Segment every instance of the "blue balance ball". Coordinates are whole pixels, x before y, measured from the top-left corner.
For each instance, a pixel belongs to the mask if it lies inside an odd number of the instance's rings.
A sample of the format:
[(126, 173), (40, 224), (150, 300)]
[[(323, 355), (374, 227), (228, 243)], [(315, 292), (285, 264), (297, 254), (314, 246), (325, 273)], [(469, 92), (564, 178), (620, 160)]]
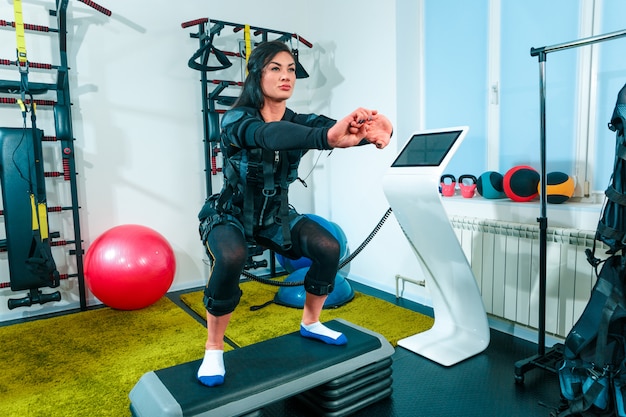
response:
[[(324, 304), (324, 308), (335, 308), (350, 302), (354, 297), (354, 292), (350, 284), (345, 278), (344, 272), (339, 271), (336, 276), (334, 288), (333, 292), (329, 295)], [(295, 308), (303, 308), (306, 296), (304, 285), (298, 286), (281, 286), (275, 296), (274, 300), (277, 304)], [(302, 282), (310, 267), (305, 267), (292, 272), (285, 280), (285, 282)]]

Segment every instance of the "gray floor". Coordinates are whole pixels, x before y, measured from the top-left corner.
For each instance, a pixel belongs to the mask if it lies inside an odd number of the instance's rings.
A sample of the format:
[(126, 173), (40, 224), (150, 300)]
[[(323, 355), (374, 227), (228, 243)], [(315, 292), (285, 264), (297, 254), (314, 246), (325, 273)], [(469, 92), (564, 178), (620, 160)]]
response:
[[(393, 392), (390, 398), (371, 405), (357, 412), (355, 416), (388, 417), (411, 417), (415, 416), (434, 417), (519, 417), (550, 416), (551, 407), (557, 407), (559, 402), (558, 381), (555, 374), (541, 369), (534, 369), (526, 373), (523, 384), (516, 384), (514, 380), (514, 362), (536, 353), (532, 344), (517, 341), (513, 338), (499, 332), (493, 332), (490, 347), (482, 354), (449, 368), (445, 368), (398, 347), (393, 357)], [(312, 415), (297, 401), (292, 399), (271, 406), (265, 409), (263, 416), (280, 416), (291, 417)]]
[[(398, 346), (393, 356), (392, 375), (393, 380), (391, 396), (356, 412), (353, 416), (374, 417), (453, 417), (522, 417), (549, 416), (551, 411), (559, 405), (559, 390), (558, 379), (555, 373), (541, 368), (532, 368), (525, 372), (522, 384), (515, 381), (515, 363), (537, 354), (536, 344), (496, 331), (492, 329), (490, 345), (483, 353), (450, 367), (444, 367)], [(266, 417), (302, 417), (316, 415), (306, 405), (293, 398), (272, 404), (256, 415)], [(354, 284), (356, 290), (396, 303), (394, 296)], [(429, 310), (405, 300), (400, 300), (398, 304), (428, 314)], [(176, 302), (176, 295), (172, 293), (171, 297)], [(331, 412), (326, 417), (333, 417)]]

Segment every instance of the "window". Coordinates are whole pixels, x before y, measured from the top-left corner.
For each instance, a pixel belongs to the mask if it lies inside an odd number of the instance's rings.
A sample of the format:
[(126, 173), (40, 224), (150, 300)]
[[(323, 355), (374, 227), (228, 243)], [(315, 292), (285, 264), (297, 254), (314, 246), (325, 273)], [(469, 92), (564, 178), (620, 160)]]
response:
[[(503, 173), (517, 165), (530, 165), (540, 170), (540, 102), (538, 58), (530, 55), (530, 48), (556, 45), (625, 29), (626, 2), (618, 0), (555, 0), (548, 2), (541, 0), (514, 1), (480, 0), (469, 2), (454, 0), (423, 1), (421, 10), (423, 23), (418, 44), (424, 45), (420, 53), (423, 80), (421, 84), (423, 129), (468, 125), (470, 129), (468, 136), (452, 160), (447, 170), (455, 175), (468, 174), (479, 175), (488, 169)], [(626, 82), (626, 38), (549, 53), (545, 62), (546, 78), (546, 171), (565, 171), (578, 181), (577, 196), (601, 195), (607, 186), (613, 167), (615, 136), (607, 127), (619, 91)]]

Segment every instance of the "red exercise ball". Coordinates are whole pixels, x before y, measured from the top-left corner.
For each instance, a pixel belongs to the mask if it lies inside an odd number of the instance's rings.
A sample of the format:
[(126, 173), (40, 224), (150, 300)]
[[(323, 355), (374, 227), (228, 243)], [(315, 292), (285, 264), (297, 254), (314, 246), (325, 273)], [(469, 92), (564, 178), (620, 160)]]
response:
[(540, 175), (537, 170), (529, 166), (521, 165), (512, 168), (505, 173), (503, 180), (503, 185), (504, 193), (512, 200), (518, 202), (527, 202), (535, 199), (538, 195), (537, 189), (540, 179)]
[(143, 308), (153, 304), (167, 292), (173, 282), (176, 266), (174, 253), (170, 245), (162, 235), (150, 228), (139, 225), (121, 225), (109, 229), (92, 242), (85, 255), (84, 264), (85, 280), (90, 291), (103, 303), (111, 308), (123, 310), (134, 310)]

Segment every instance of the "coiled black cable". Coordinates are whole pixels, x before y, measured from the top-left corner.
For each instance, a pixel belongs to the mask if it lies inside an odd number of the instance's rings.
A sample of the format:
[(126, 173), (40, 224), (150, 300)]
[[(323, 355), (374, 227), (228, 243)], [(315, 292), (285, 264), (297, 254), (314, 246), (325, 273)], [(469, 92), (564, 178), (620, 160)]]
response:
[[(372, 231), (356, 250), (349, 255), (346, 259), (339, 264), (338, 269), (339, 271), (355, 258), (372, 240), (382, 227), (392, 212), (392, 208), (388, 208), (386, 212)], [(304, 281), (292, 282), (277, 281), (273, 279), (260, 277), (244, 270), (241, 274), (248, 278), (261, 283), (275, 286), (290, 287), (303, 285)]]

